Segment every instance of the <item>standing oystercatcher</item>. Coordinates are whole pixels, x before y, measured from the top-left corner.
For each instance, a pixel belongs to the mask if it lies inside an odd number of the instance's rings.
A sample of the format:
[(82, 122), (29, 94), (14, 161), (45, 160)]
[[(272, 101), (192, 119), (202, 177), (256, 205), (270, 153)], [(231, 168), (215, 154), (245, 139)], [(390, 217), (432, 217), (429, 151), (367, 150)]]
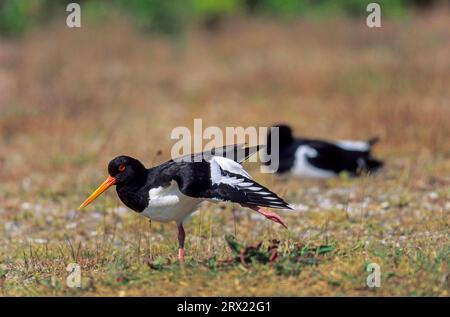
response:
[[(346, 172), (353, 176), (360, 175), (363, 173), (373, 173), (383, 166), (383, 162), (375, 159), (371, 156), (371, 151), (372, 147), (378, 140), (378, 138), (373, 138), (367, 141), (353, 141), (345, 140), (332, 142), (328, 141), (300, 138), (293, 138), (292, 129), (287, 125), (277, 125), (273, 128), (279, 128), (279, 162), (277, 172), (279, 174), (289, 173), (295, 176), (315, 178), (328, 178), (337, 176), (342, 172)], [(271, 135), (269, 131), (267, 139), (267, 151), (270, 155), (271, 147)]]
[(263, 208), (266, 207), (280, 209), (292, 209), (286, 202), (270, 190), (254, 181), (241, 165), (244, 160), (258, 151), (259, 147), (244, 147), (240, 145), (231, 145), (205, 152), (186, 156), (167, 162), (155, 167), (148, 169), (138, 160), (128, 156), (119, 156), (110, 161), (108, 168), (109, 177), (80, 205), (79, 209), (86, 206), (112, 185), (116, 185), (116, 191), (121, 201), (129, 208), (153, 220), (161, 222), (176, 221), (178, 228), (178, 237), (179, 247), (178, 258), (184, 260), (184, 250), (185, 232), (183, 226), (183, 221), (196, 210), (199, 203), (205, 200), (216, 202), (227, 201), (238, 203), (242, 206), (247, 207), (280, 224), (288, 228), (280, 216)]

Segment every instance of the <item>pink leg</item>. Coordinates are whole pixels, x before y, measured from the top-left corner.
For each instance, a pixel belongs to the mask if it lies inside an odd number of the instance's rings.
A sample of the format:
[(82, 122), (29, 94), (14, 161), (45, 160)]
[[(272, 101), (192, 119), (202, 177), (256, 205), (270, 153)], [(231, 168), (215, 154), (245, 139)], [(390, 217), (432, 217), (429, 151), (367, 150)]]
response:
[(184, 248), (179, 248), (178, 253), (178, 258), (180, 262), (183, 262), (184, 261), (185, 251), (184, 253)]
[(179, 224), (178, 225), (178, 240), (179, 244), (178, 257), (179, 261), (184, 261), (184, 255), (185, 255), (184, 251), (185, 233), (182, 222)]
[(286, 228), (287, 229), (288, 228), (280, 216), (275, 213), (271, 212), (267, 209), (262, 207), (256, 206), (245, 205), (245, 207), (251, 208), (253, 210), (261, 214), (270, 220), (280, 224)]

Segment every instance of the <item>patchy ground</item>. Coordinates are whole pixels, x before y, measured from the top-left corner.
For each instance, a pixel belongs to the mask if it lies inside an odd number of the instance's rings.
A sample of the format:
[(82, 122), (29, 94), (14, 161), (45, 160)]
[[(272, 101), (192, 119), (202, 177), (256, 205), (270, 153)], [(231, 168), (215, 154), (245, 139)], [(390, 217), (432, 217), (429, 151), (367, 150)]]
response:
[[(229, 295), (292, 296), (315, 295), (449, 295), (450, 131), (447, 126), (450, 115), (450, 43), (450, 17), (444, 13), (436, 13), (385, 24), (382, 30), (375, 31), (361, 26), (361, 21), (300, 22), (283, 24), (235, 21), (213, 36), (194, 29), (182, 43), (172, 46), (163, 40), (136, 33), (127, 24), (86, 26), (74, 32), (56, 27), (37, 31), (16, 42), (0, 42), (0, 294), (5, 296), (26, 295), (197, 295), (204, 296)], [(181, 268), (175, 260), (177, 246), (175, 224), (152, 223), (123, 207), (112, 190), (81, 212), (75, 209), (105, 177), (107, 161), (118, 154), (131, 154), (149, 165), (163, 162), (169, 156), (171, 128), (181, 125), (191, 127), (196, 117), (204, 119), (204, 125), (231, 126), (268, 126), (274, 122), (291, 122), (298, 134), (332, 138), (368, 138), (374, 135), (382, 137), (374, 153), (388, 163), (383, 171), (372, 177), (349, 179), (345, 176), (324, 182), (293, 179), (286, 181), (258, 173), (257, 166), (249, 166), (252, 175), (293, 204), (296, 210), (281, 212), (289, 226), (289, 231), (262, 218), (254, 212), (232, 205), (213, 205), (206, 202), (187, 224), (187, 261)], [(236, 257), (224, 238), (232, 233), (240, 244), (266, 249), (277, 239), (279, 258), (273, 261), (229, 261)], [(366, 286), (368, 263), (378, 263), (381, 269), (381, 288), (371, 289)], [(71, 262), (81, 266), (81, 288), (66, 287), (67, 266)]]

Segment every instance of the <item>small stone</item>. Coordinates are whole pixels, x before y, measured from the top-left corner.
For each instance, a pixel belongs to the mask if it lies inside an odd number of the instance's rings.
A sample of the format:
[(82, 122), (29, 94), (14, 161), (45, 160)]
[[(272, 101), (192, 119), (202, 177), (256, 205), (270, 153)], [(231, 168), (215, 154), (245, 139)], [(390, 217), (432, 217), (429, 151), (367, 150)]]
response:
[(4, 225), (5, 230), (7, 235), (10, 236), (15, 234), (19, 232), (20, 230), (20, 224), (16, 222), (6, 222)]
[(66, 219), (70, 220), (75, 218), (77, 216), (77, 212), (76, 211), (72, 209), (72, 211), (71, 209), (68, 213), (67, 211), (66, 218)]
[(291, 206), (295, 209), (293, 210), (300, 211), (308, 211), (309, 209), (310, 208), (306, 205), (302, 204), (299, 204)]
[(46, 244), (48, 241), (46, 239), (36, 238), (31, 240), (33, 241), (32, 242), (39, 244)]
[(31, 179), (28, 177), (27, 177), (22, 180), (22, 187), (23, 191), (28, 192), (30, 190), (31, 184)]
[(30, 210), (32, 208), (32, 204), (28, 202), (23, 202), (21, 205), (21, 209), (24, 210)]
[(69, 229), (74, 229), (76, 228), (78, 224), (75, 222), (71, 223), (70, 223), (65, 226), (65, 228), (71, 230)]
[(428, 195), (428, 196), (431, 200), (435, 200), (439, 198), (439, 197), (438, 193), (434, 192), (430, 192)]

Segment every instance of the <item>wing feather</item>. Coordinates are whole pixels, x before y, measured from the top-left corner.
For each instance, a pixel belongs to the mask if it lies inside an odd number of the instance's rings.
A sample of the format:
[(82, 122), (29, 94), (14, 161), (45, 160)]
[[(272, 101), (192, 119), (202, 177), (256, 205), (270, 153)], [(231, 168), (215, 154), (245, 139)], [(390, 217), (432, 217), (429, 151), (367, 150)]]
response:
[(246, 205), (251, 205), (282, 209), (293, 209), (284, 200), (265, 187), (254, 181), (246, 171), (236, 162), (220, 157), (214, 157), (211, 161), (211, 187), (206, 193), (207, 197), (218, 200), (229, 201)]
[(234, 144), (232, 145), (228, 145), (221, 147), (214, 148), (210, 150), (205, 151), (198, 153), (190, 154), (186, 155), (173, 159), (173, 161), (180, 162), (182, 161), (187, 162), (199, 162), (204, 160), (209, 162), (214, 156), (223, 157), (233, 160), (234, 162), (241, 163), (257, 152), (265, 146), (259, 145), (251, 147), (248, 147), (244, 144)]

